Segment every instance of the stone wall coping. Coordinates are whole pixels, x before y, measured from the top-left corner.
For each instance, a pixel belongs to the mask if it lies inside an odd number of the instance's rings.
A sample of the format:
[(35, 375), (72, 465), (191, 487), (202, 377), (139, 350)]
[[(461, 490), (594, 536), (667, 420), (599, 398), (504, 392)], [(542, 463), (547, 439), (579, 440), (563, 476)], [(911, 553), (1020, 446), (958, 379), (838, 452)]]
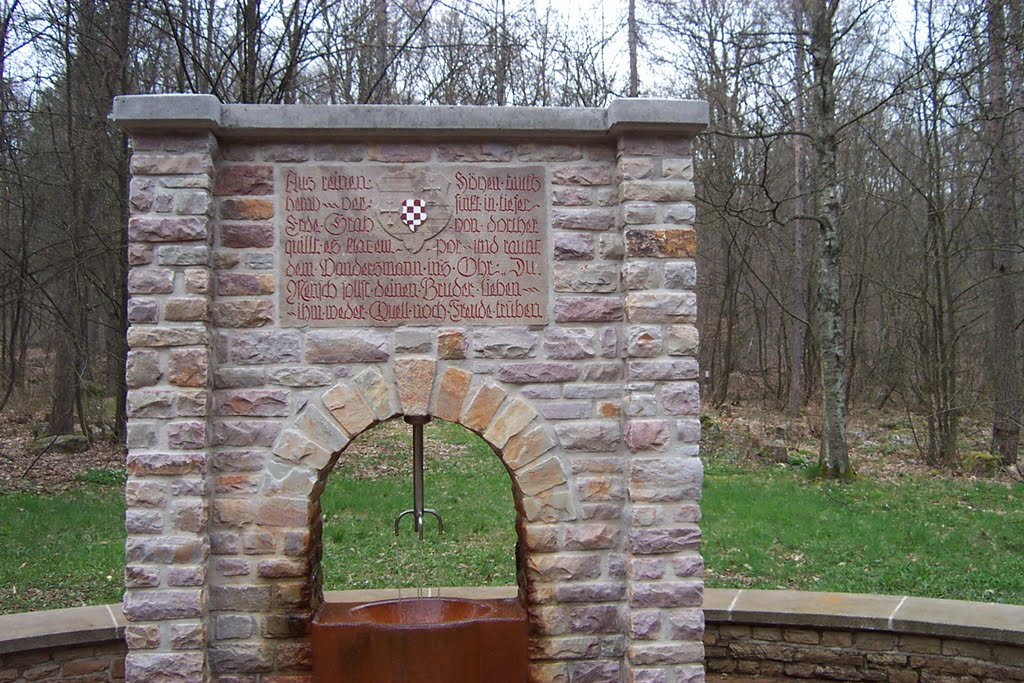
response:
[[(736, 589), (705, 589), (704, 610), (708, 624), (734, 623), (848, 630), (873, 630), (1019, 645), (1024, 645), (1024, 606), (898, 596)], [(122, 639), (126, 622), (119, 604), (0, 615), (0, 654)], [(517, 594), (517, 587), (426, 588), (426, 597), (455, 597), (485, 599), (510, 598)], [(333, 602), (368, 602), (416, 595), (416, 589), (334, 591), (326, 593), (324, 598)]]
[(710, 623), (766, 624), (813, 628), (820, 627), (841, 630), (875, 630), (910, 634), (1024, 645), (1024, 606), (902, 596), (813, 592), (736, 589), (706, 589), (704, 596), (705, 619)]
[(114, 100), (111, 119), (114, 124), (133, 134), (212, 131), (221, 139), (286, 139), (294, 143), (309, 140), (366, 140), (409, 139), (429, 134), (432, 139), (519, 139), (527, 141), (569, 139), (608, 139), (630, 133), (661, 135), (691, 136), (705, 129), (709, 119), (709, 105), (704, 101), (652, 99), (615, 99), (605, 108), (453, 106), (449, 105), (297, 105), (223, 104), (213, 95), (162, 94), (117, 96)]
[(119, 640), (123, 640), (126, 621), (120, 605), (114, 604), (0, 615), (0, 654)]

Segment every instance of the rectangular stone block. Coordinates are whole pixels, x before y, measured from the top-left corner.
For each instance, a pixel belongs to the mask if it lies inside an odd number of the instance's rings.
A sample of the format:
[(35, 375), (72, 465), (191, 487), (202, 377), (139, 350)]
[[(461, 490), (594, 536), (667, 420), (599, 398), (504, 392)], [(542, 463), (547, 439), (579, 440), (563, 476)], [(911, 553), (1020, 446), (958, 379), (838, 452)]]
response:
[(200, 474), (205, 471), (206, 461), (206, 454), (181, 452), (169, 453), (149, 453), (129, 452), (126, 461), (126, 469), (129, 474), (135, 476), (179, 476), (185, 474)]
[(528, 558), (527, 567), (533, 580), (544, 582), (555, 582), (578, 581), (600, 578), (601, 574), (601, 557), (596, 554), (579, 554), (557, 553), (555, 554), (538, 554)]
[(256, 523), (261, 526), (274, 527), (292, 527), (299, 528), (307, 525), (311, 511), (307, 501), (291, 499), (269, 499), (262, 502), (256, 509)]
[(630, 584), (629, 593), (630, 605), (641, 608), (660, 607), (699, 607), (703, 596), (703, 584), (699, 582), (647, 582)]
[(254, 585), (242, 584), (220, 585), (213, 584), (210, 588), (210, 607), (215, 610), (220, 610), (234, 612), (259, 612), (271, 609), (271, 585)]
[(631, 452), (664, 451), (671, 438), (670, 422), (659, 420), (628, 420), (625, 425), (623, 431), (624, 441)]
[(607, 230), (615, 226), (615, 213), (613, 209), (607, 208), (577, 208), (557, 208), (552, 211), (551, 222), (552, 228), (560, 230), (577, 230), (600, 231)]
[(666, 361), (658, 360), (630, 360), (627, 364), (627, 377), (631, 380), (649, 381), (672, 380), (698, 380), (698, 365), (695, 359)]
[(129, 218), (128, 232), (129, 239), (134, 242), (175, 242), (206, 241), (209, 236), (207, 218), (195, 216), (181, 217), (167, 217), (133, 216)]
[(536, 363), (508, 363), (498, 366), (498, 377), (503, 381), (514, 384), (542, 383), (553, 382), (566, 382), (578, 379), (580, 372), (579, 367), (572, 363), (540, 362)]
[(249, 296), (274, 294), (276, 288), (274, 276), (269, 274), (260, 274), (238, 273), (219, 273), (216, 278), (216, 291), (218, 296)]
[(637, 227), (626, 230), (624, 235), (626, 255), (633, 258), (690, 259), (694, 257), (696, 252), (696, 235), (694, 230), (690, 228), (664, 227), (656, 228), (647, 227), (642, 228)]
[(197, 683), (202, 680), (204, 673), (204, 658), (202, 652), (152, 653), (130, 652), (127, 656), (125, 664), (125, 672), (126, 680), (133, 681), (179, 681), (183, 683)]
[(133, 175), (209, 175), (213, 169), (212, 159), (209, 154), (195, 153), (180, 153), (174, 154), (146, 152), (137, 152), (131, 155), (130, 168)]
[(556, 261), (590, 260), (594, 258), (594, 239), (592, 235), (579, 233), (555, 232), (553, 239), (553, 256)]
[(569, 451), (610, 452), (617, 450), (621, 441), (621, 432), (619, 423), (615, 421), (596, 421), (563, 422), (556, 425), (555, 430), (563, 447)]
[(620, 200), (625, 201), (637, 200), (659, 202), (673, 202), (692, 201), (695, 197), (695, 190), (694, 185), (691, 181), (679, 180), (664, 180), (660, 181), (646, 180), (624, 180), (620, 185)]
[(700, 499), (703, 474), (702, 463), (698, 457), (674, 457), (654, 458), (647, 457), (630, 460), (630, 495), (632, 500), (639, 502), (652, 502), (695, 501)]
[[(224, 334), (230, 344), (231, 359), (234, 363), (242, 365), (261, 365), (279, 363), (295, 363), (301, 359), (301, 336), (293, 331), (268, 330), (266, 331), (243, 331)], [(219, 302), (218, 305), (226, 305), (226, 302)], [(229, 302), (234, 305), (239, 302)]]
[(473, 353), (475, 357), (488, 358), (521, 359), (535, 356), (538, 339), (537, 333), (523, 327), (493, 327), (473, 331), (472, 338)]
[(273, 176), (273, 167), (269, 165), (222, 165), (217, 172), (214, 187), (214, 194), (218, 196), (257, 195), (265, 195), (272, 194), (274, 189)]
[(306, 336), (306, 362), (332, 364), (382, 362), (388, 360), (390, 353), (388, 346), (388, 335), (382, 332), (363, 330), (357, 332), (353, 331), (335, 330), (309, 332)]
[(619, 284), (619, 268), (612, 264), (599, 263), (578, 265), (574, 264), (556, 264), (554, 274), (553, 287), (555, 292), (578, 293), (609, 293), (617, 291)]
[(673, 553), (683, 551), (697, 551), (700, 547), (701, 532), (696, 526), (685, 526), (687, 527), (633, 529), (629, 534), (629, 547), (635, 555), (644, 555)]
[(437, 150), (438, 160), (452, 162), (507, 162), (512, 160), (514, 152), (511, 145), (503, 143), (443, 143), (438, 145)]
[(127, 335), (128, 344), (132, 348), (164, 348), (178, 346), (194, 346), (207, 344), (209, 340), (209, 333), (202, 327), (138, 326), (134, 325), (129, 328)]
[(167, 245), (156, 248), (157, 261), (162, 266), (188, 266), (207, 265), (210, 260), (210, 248), (206, 245), (189, 246), (175, 245)]
[(643, 291), (627, 293), (625, 306), (626, 316), (631, 323), (675, 323), (692, 322), (696, 315), (696, 295), (692, 292), (660, 292)]
[(623, 320), (624, 311), (621, 299), (613, 296), (578, 296), (574, 297), (564, 296), (555, 298), (553, 308), (555, 322), (609, 322)]

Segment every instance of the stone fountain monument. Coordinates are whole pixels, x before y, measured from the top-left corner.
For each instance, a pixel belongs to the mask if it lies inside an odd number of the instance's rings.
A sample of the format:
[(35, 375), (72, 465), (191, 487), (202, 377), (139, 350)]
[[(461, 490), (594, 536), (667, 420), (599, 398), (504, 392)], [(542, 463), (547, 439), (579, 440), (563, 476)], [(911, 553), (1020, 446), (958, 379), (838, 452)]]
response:
[(126, 526), (127, 681), (199, 681), (297, 683), (310, 678), (310, 621), (321, 600), (319, 496), (333, 464), (362, 432), (391, 417), (443, 419), (463, 425), (484, 437), (509, 470), (518, 515), (520, 598), (529, 616), (531, 681), (677, 683), (703, 680), (698, 385), (691, 138), (707, 123), (707, 105), (689, 101), (617, 100), (605, 109), (224, 105), (210, 95), (123, 96), (114, 102), (113, 120), (132, 136), (129, 247), (129, 441)]

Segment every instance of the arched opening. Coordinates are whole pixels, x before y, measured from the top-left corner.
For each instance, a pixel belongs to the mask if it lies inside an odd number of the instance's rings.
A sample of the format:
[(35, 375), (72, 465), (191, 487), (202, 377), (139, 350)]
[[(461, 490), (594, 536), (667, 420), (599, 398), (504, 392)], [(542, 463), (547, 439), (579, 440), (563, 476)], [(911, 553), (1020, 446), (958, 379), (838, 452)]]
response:
[[(297, 653), (316, 670), (350, 669), (354, 661), (377, 664), (398, 658), (354, 656), (336, 641), (323, 644), (321, 637), (333, 639), (339, 629), (364, 625), (353, 613), (367, 606), (366, 601), (324, 601), (323, 547), (325, 502), (328, 519), (336, 514), (331, 497), (323, 498), (335, 467), (357, 466), (355, 444), (379, 424), (408, 435), (404, 417), (418, 423), (428, 419), (451, 440), (469, 442), (481, 461), (505, 470), (503, 477), (494, 476), (490, 485), (503, 489), (499, 497), (515, 507), (507, 516), (505, 558), (514, 550), (518, 599), (509, 595), (473, 595), (473, 602), (490, 603), (488, 616), (470, 620), (474, 627), (490, 629), (486, 648), (454, 645), (438, 652), (486, 652), (490, 658), (501, 644), (511, 663), (508, 672), (564, 667), (562, 641), (573, 642), (574, 625), (594, 632), (608, 647), (594, 652), (602, 657), (620, 657), (623, 588), (620, 534), (609, 533), (607, 524), (597, 522), (579, 527), (574, 475), (554, 430), (523, 395), (491, 379), (449, 365), (437, 369), (434, 362), (417, 358), (408, 365), (397, 360), (392, 374), (371, 367), (311, 398), (278, 434), (261, 488), (263, 523), (280, 525), (285, 560), (262, 563), (260, 591), (269, 591), (275, 632), (293, 641), (276, 643), (276, 651)], [(428, 472), (426, 504), (457, 510), (478, 494), (456, 466), (448, 484), (450, 503), (437, 497), (446, 487)], [(377, 521), (382, 538), (394, 533), (393, 516), (408, 508), (411, 498), (411, 476), (402, 476), (399, 463), (394, 503)], [(456, 658), (456, 664), (492, 670), (493, 662), (479, 658)], [(408, 436), (397, 437), (397, 463), (409, 462)], [(349, 516), (365, 512), (365, 493), (355, 492)], [(411, 529), (397, 543), (420, 545)], [(355, 680), (396, 680), (373, 670), (370, 676)], [(497, 680), (461, 675), (446, 680)], [(446, 621), (438, 631), (457, 633)], [(336, 659), (318, 665), (321, 653)], [(471, 466), (455, 457), (452, 465)], [(402, 583), (387, 576), (382, 584)], [(588, 650), (580, 655), (589, 661), (593, 654)], [(369, 572), (380, 574), (378, 563)], [(483, 444), (463, 429), (481, 437)]]
[(404, 593), (428, 592), (431, 596), (452, 587), (516, 585), (516, 553), (518, 516), (513, 483), (501, 460), (485, 440), (457, 423), (434, 418), (424, 426), (425, 505), (443, 517), (443, 534), (436, 519), (427, 515), (423, 542), (418, 539), (409, 516), (401, 520), (396, 535), (395, 518), (411, 506), (413, 494), (412, 426), (395, 417), (363, 432), (345, 448), (329, 475), (320, 499), (322, 539), (320, 565), (324, 592), (358, 589), (399, 589)]

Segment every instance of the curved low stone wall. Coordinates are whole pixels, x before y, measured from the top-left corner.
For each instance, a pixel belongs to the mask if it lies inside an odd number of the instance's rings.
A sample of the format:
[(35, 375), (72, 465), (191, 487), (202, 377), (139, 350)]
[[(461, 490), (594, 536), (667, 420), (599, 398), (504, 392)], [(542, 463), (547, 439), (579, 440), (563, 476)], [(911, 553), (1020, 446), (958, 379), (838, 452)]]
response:
[(770, 677), (811, 680), (880, 681), (895, 683), (1001, 683), (1024, 680), (1024, 606), (893, 596), (757, 590), (706, 590), (704, 603), (706, 666), (708, 673), (727, 673), (748, 676), (760, 681)]
[(124, 681), (126, 646), (124, 635), (125, 620), (120, 605), (94, 606), (6, 615), (0, 615), (0, 683), (20, 683), (32, 681), (72, 681), (84, 683), (112, 683)]
[[(706, 666), (709, 674), (730, 674), (729, 680), (801, 679), (805, 680), (882, 681), (889, 683), (1001, 683), (1024, 680), (1024, 606), (891, 596), (779, 591), (707, 589), (704, 597)], [(124, 681), (124, 617), (118, 604), (0, 616), (0, 683), (18, 683), (43, 680), (112, 683)], [(384, 599), (397, 596), (397, 591), (353, 591), (328, 594), (328, 599), (351, 601)], [(443, 595), (496, 596), (502, 589), (448, 589)]]

